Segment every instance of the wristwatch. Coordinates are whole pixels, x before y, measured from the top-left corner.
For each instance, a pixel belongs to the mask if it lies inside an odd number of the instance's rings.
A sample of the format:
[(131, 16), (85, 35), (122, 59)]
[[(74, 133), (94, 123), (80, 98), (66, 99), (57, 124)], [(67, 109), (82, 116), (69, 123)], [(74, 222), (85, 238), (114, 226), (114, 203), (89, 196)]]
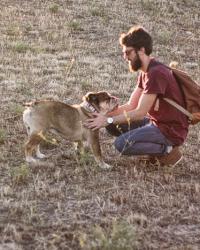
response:
[(110, 124), (112, 124), (114, 120), (113, 119), (112, 117), (108, 117), (107, 119), (107, 123)]

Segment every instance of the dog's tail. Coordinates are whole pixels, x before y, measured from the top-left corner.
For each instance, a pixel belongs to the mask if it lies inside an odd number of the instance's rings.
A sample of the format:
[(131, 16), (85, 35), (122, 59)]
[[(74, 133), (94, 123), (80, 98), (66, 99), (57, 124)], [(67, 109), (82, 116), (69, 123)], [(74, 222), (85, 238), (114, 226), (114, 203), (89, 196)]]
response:
[(34, 101), (23, 103), (22, 105), (26, 107), (31, 107), (36, 105), (40, 102), (36, 100), (32, 100)]

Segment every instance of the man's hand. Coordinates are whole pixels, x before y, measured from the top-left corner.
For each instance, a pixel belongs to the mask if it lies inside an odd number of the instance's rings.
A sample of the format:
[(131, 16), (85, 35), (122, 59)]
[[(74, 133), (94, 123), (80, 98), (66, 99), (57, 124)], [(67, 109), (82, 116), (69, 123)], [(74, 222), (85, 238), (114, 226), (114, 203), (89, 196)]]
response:
[(86, 127), (92, 129), (94, 131), (101, 128), (106, 126), (108, 125), (107, 122), (107, 117), (99, 113), (93, 113), (92, 116), (93, 114), (93, 118), (87, 119), (84, 124)]

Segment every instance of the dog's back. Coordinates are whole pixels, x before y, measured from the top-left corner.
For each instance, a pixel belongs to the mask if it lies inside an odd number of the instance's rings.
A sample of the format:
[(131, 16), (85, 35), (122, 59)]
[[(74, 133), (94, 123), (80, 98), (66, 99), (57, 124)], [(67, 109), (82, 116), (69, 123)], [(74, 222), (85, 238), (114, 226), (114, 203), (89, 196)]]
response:
[[(31, 129), (31, 131), (40, 129), (45, 130), (52, 128), (55, 126), (59, 128), (63, 127), (63, 125), (65, 125), (69, 128), (75, 129), (74, 128), (75, 124), (73, 122), (79, 118), (79, 114), (76, 108), (64, 103), (56, 101), (44, 100), (41, 101), (36, 101), (28, 104), (23, 114), (23, 120), (27, 128), (28, 127), (36, 127)], [(66, 118), (67, 120), (67, 124), (65, 124)]]

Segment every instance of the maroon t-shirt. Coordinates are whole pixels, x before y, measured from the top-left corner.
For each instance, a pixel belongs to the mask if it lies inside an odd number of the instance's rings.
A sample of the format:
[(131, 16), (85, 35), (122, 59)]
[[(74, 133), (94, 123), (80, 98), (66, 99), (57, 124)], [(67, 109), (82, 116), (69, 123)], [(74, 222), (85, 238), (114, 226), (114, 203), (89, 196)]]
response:
[(186, 138), (188, 131), (188, 126), (189, 126), (187, 117), (181, 112), (177, 109), (162, 99), (162, 96), (173, 100), (179, 104), (184, 107), (184, 101), (183, 96), (177, 83), (173, 75), (172, 71), (165, 66), (154, 59), (151, 59), (148, 69), (146, 73), (140, 72), (138, 79), (138, 87), (143, 89), (143, 94), (157, 94), (159, 101), (159, 106), (157, 100), (153, 105), (148, 113), (149, 118), (174, 145), (181, 145)]

